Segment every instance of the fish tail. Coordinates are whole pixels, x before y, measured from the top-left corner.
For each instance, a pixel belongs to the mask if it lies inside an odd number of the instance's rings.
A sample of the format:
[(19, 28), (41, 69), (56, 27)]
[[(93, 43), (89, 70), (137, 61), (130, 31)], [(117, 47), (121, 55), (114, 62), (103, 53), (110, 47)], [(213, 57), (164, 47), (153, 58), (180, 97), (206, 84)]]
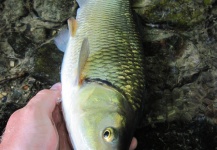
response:
[(79, 5), (79, 7), (83, 7), (85, 4), (85, 2), (86, 4), (88, 0), (77, 0), (77, 1)]

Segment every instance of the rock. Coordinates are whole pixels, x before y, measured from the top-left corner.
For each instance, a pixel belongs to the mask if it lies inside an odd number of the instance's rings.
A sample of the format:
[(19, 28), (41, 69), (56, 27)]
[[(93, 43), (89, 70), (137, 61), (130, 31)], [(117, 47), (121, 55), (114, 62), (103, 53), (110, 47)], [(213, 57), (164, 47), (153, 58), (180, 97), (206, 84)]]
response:
[(8, 25), (13, 22), (14, 22), (20, 18), (28, 14), (27, 9), (25, 7), (24, 1), (10, 0), (4, 0), (2, 3), (1, 1), (0, 8), (1, 6), (0, 10), (2, 10), (0, 14), (0, 28), (6, 26), (4, 25)]
[(33, 38), (34, 42), (38, 43), (42, 43), (42, 42), (46, 41), (47, 37), (49, 36), (47, 30), (48, 32), (48, 29), (42, 28), (31, 28), (31, 35)]
[(10, 62), (10, 67), (14, 67), (15, 65), (15, 63), (12, 59)]
[(16, 89), (17, 90), (12, 90), (11, 93), (12, 93), (10, 98), (11, 98), (12, 101), (16, 101), (20, 99), (22, 96), (22, 92), (21, 91)]
[(35, 58), (35, 62), (34, 71), (31, 73), (35, 78), (48, 81), (52, 84), (60, 81), (60, 73), (59, 75), (61, 63), (62, 61), (63, 53), (59, 51), (53, 43), (49, 43), (45, 45), (44, 45), (38, 49)]
[(146, 27), (143, 34), (144, 34), (144, 38), (143, 40), (147, 42), (154, 42), (167, 39), (173, 36), (174, 36), (174, 35), (173, 31), (166, 30), (155, 28), (150, 27)]
[(135, 10), (146, 22), (154, 24), (165, 23), (169, 26), (174, 26), (178, 27), (182, 30), (186, 27), (193, 27), (193, 26), (206, 20), (207, 16), (209, 16), (208, 11), (208, 7), (210, 6), (215, 2), (211, 0), (201, 1), (181, 0), (172, 1), (174, 0), (166, 0), (162, 1), (154, 0), (153, 1), (147, 0), (135, 0), (134, 2), (134, 6)]
[(6, 73), (8, 69), (7, 64), (5, 59), (0, 56), (0, 76), (2, 76)]
[(24, 34), (20, 33), (12, 33), (8, 39), (8, 42), (11, 46), (16, 54), (18, 54), (18, 57), (23, 58), (25, 57), (25, 54), (29, 48), (30, 49), (32, 47), (33, 47), (32, 41), (25, 36)]
[(1, 100), (3, 103), (7, 101), (7, 96), (3, 96), (3, 98)]
[[(156, 38), (153, 33), (152, 36), (145, 35), (151, 37), (151, 38), (144, 42), (145, 47), (147, 70), (147, 89), (149, 94), (150, 102), (147, 102), (147, 109), (149, 108), (152, 110), (151, 113), (147, 113), (146, 116), (151, 116), (147, 118), (152, 118), (152, 122), (162, 121), (163, 119), (168, 121), (177, 120), (181, 120), (190, 121), (196, 116), (200, 115), (199, 111), (205, 101), (206, 97), (214, 99), (216, 97), (213, 93), (212, 89), (214, 85), (215, 80), (213, 80), (213, 76), (216, 76), (215, 71), (209, 73), (207, 72), (210, 67), (212, 63), (207, 63), (207, 60), (209, 60), (209, 54), (205, 53), (204, 51), (211, 48), (206, 47), (200, 45), (199, 41), (197, 45), (192, 42), (194, 41), (186, 40), (184, 35), (178, 36), (174, 34), (170, 34), (169, 36), (163, 34), (161, 37)], [(207, 112), (208, 108), (203, 109), (203, 113)], [(207, 115), (207, 119), (215, 119)], [(160, 92), (162, 96), (157, 96)], [(154, 41), (150, 42), (152, 38)], [(214, 102), (210, 102), (213, 104)], [(166, 114), (168, 115), (161, 115)]]
[(6, 96), (8, 94), (5, 92), (0, 93), (4, 96)]
[(72, 16), (73, 16), (72, 9), (75, 4), (75, 2), (74, 0), (68, 1), (70, 0), (60, 0), (62, 1), (56, 0), (51, 0), (53, 1), (47, 0), (35, 0), (33, 6), (34, 9), (37, 13), (38, 17), (39, 17), (44, 20), (55, 22), (61, 22), (65, 21)]
[[(137, 149), (140, 150), (147, 150), (151, 149), (156, 150), (169, 150), (167, 149), (180, 150), (192, 149), (203, 150), (213, 150), (217, 147), (217, 143), (216, 141), (217, 137), (216, 135), (217, 131), (217, 127), (214, 125), (209, 124), (207, 121), (203, 120), (203, 119), (202, 115), (200, 121), (187, 122), (177, 121), (179, 122), (174, 121), (165, 123), (158, 123), (154, 125), (154, 127), (150, 125), (145, 128), (138, 129), (136, 132), (136, 136), (138, 140), (138, 145)], [(177, 143), (179, 144), (174, 144)], [(206, 144), (209, 143), (211, 144)]]

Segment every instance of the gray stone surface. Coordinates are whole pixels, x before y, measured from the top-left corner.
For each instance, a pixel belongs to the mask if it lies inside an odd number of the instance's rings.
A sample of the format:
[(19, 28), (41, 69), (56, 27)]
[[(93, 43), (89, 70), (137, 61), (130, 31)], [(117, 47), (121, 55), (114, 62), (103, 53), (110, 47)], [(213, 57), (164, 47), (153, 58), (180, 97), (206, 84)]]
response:
[(3, 0), (5, 1), (1, 1), (0, 18), (0, 27), (4, 27), (6, 25), (11, 25), (19, 19), (19, 18), (24, 16), (28, 14), (27, 9), (26, 9), (24, 1), (18, 0), (19, 1), (15, 0)]
[(0, 123), (0, 131), (2, 132), (5, 126), (7, 120), (11, 113), (17, 109), (25, 105), (31, 97), (33, 97), (40, 89), (49, 88), (53, 84), (60, 81), (60, 69), (63, 53), (57, 50), (53, 43), (53, 39), (59, 30), (65, 26), (67, 18), (74, 16), (77, 5), (74, 1), (36, 1), (38, 0), (31, 1), (29, 0), (25, 1), (1, 0), (0, 3)]
[(209, 10), (212, 5), (215, 1), (213, 0), (200, 0), (196, 1), (188, 0), (175, 0), (177, 1), (171, 0), (166, 0), (162, 1), (156, 0), (135, 0), (134, 6), (136, 11), (142, 18), (146, 20), (147, 23), (164, 23), (165, 25), (172, 26), (181, 27), (181, 28), (185, 27), (189, 27), (197, 25), (203, 21), (207, 20), (206, 19), (209, 15)]
[[(65, 21), (73, 15), (72, 9), (74, 1), (64, 0), (35, 0), (33, 4), (33, 8), (38, 17), (44, 20), (48, 21), (57, 22), (61, 22)], [(57, 8), (58, 6), (58, 10)]]

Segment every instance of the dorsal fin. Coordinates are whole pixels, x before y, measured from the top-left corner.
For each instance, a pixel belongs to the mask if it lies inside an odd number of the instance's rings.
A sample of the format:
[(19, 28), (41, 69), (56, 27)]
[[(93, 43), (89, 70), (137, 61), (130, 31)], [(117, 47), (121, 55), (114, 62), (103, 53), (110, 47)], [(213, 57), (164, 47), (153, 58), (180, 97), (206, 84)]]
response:
[(79, 7), (83, 7), (84, 4), (87, 3), (88, 0), (77, 0), (77, 1), (79, 5)]
[(87, 38), (85, 38), (82, 43), (82, 44), (79, 56), (78, 70), (79, 80), (80, 82), (81, 76), (81, 72), (85, 65), (89, 56), (90, 51), (89, 48), (89, 43)]

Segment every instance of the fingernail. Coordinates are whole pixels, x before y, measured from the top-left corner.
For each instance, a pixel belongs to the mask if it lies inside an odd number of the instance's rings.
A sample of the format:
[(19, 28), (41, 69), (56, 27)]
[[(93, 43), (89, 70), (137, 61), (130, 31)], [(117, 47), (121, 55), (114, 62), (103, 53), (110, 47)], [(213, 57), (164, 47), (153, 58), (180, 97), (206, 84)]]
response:
[(61, 83), (57, 83), (53, 85), (50, 89), (59, 90), (61, 89)]
[(58, 96), (56, 103), (57, 101), (57, 104), (61, 102), (63, 100), (59, 97)]

